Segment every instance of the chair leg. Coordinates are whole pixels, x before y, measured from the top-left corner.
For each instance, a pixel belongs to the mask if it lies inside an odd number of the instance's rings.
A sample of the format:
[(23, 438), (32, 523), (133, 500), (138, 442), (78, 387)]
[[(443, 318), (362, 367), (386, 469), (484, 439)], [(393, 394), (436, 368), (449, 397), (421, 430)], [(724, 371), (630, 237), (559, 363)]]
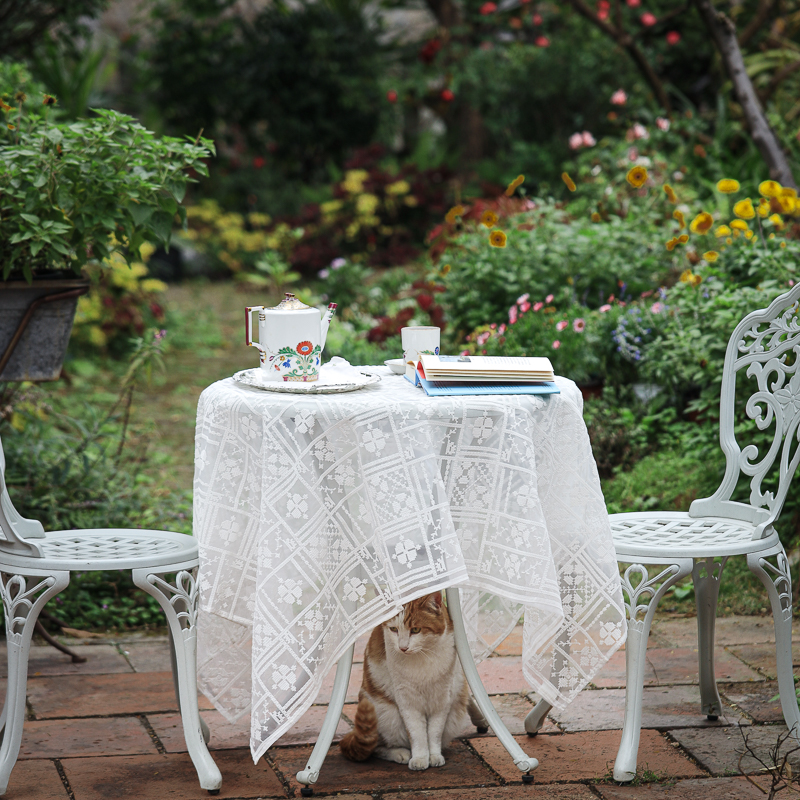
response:
[(0, 572), (0, 593), (4, 607), (8, 661), (8, 677), (6, 697), (2, 718), (2, 742), (0, 746), (0, 795), (5, 794), (13, 767), (17, 759), (22, 737), (26, 706), (26, 691), (29, 650), (36, 621), (41, 610), (48, 600), (63, 590), (69, 584), (69, 572), (46, 572), (37, 570), (26, 574)]
[[(197, 702), (197, 656), (196, 623), (198, 594), (193, 565), (174, 565), (171, 569), (156, 573), (149, 569), (133, 569), (133, 582), (156, 599), (166, 616), (173, 645), (171, 650), (174, 660), (173, 677), (177, 676), (178, 700), (187, 749), (197, 772), (201, 787), (213, 794), (218, 794), (222, 783), (222, 776), (207, 748)], [(168, 582), (164, 576), (168, 572), (175, 574), (174, 582)]]
[[(175, 643), (172, 634), (171, 628), (168, 627), (168, 640), (170, 652), (171, 669), (178, 710), (182, 714), (181, 706), (180, 689), (178, 676), (179, 674), (179, 669), (176, 656)], [(210, 743), (210, 731), (204, 719), (200, 715), (200, 722), (203, 738), (206, 745)]]
[[(748, 568), (758, 576), (766, 588), (769, 595), (775, 631), (778, 686), (784, 719), (795, 740), (800, 744), (800, 713), (797, 700), (793, 673), (791, 640), (792, 634), (792, 598), (791, 579), (789, 563), (783, 546), (779, 544), (769, 550), (747, 555)], [(767, 558), (775, 557), (776, 564), (772, 564)]]
[(547, 715), (552, 710), (552, 705), (543, 699), (540, 699), (533, 708), (526, 716), (524, 721), (524, 725), (526, 732), (529, 736), (536, 736), (543, 725)]
[(340, 658), (338, 663), (330, 702), (320, 732), (305, 769), (296, 773), (296, 779), (302, 784), (301, 795), (305, 797), (313, 795), (313, 790), (309, 787), (318, 780), (319, 774), (332, 742), (342, 714), (351, 672), (355, 644)]
[(719, 561), (712, 559), (699, 559), (695, 561), (692, 574), (696, 601), (698, 636), (699, 677), (701, 700), (701, 708), (709, 720), (716, 721), (723, 711), (716, 684), (714, 647), (715, 643), (715, 627), (717, 603), (722, 574), (728, 558), (724, 558)]
[[(623, 589), (627, 597), (626, 607), (628, 614), (628, 632), (626, 644), (626, 686), (624, 719), (621, 741), (613, 771), (613, 778), (619, 782), (628, 782), (635, 779), (640, 735), (647, 642), (653, 617), (658, 603), (665, 593), (676, 583), (692, 571), (692, 559), (682, 559), (671, 564), (659, 565), (660, 571), (651, 579), (646, 568), (641, 564), (632, 563), (626, 570), (622, 582)], [(626, 562), (625, 557), (618, 555), (618, 561)]]
[[(525, 754), (506, 728), (493, 705), (481, 681), (471, 653), (461, 611), (459, 591), (455, 587), (446, 589), (447, 605), (454, 627), (455, 646), (468, 683), (477, 704), (484, 717), (521, 772), (528, 773), (538, 766), (538, 760)], [(524, 782), (532, 782), (533, 778), (527, 775), (522, 777)]]

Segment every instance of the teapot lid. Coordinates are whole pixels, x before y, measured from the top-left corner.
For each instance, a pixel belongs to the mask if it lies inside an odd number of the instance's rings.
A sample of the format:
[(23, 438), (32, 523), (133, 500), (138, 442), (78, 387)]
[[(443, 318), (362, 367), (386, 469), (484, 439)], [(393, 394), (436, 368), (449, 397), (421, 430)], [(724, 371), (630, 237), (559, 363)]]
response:
[(276, 310), (287, 311), (311, 309), (312, 308), (301, 301), (292, 293), (286, 291), (285, 298), (276, 306), (266, 310)]

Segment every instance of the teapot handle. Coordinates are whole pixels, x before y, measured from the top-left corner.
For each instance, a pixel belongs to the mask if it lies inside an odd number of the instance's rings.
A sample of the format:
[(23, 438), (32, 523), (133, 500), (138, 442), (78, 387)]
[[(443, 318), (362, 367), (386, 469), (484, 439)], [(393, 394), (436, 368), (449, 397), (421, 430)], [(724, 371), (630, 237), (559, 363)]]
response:
[(256, 347), (260, 350), (267, 350), (258, 342), (254, 342), (252, 339), (252, 312), (261, 310), (265, 310), (263, 306), (257, 306), (253, 307), (245, 307), (245, 314), (246, 345)]

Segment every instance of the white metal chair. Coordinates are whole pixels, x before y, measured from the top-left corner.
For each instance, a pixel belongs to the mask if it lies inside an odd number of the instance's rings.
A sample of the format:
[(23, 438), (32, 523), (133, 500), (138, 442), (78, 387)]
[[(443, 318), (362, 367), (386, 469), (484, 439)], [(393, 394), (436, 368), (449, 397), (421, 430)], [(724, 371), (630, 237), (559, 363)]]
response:
[[(737, 325), (727, 345), (720, 398), (720, 443), (726, 457), (726, 471), (719, 489), (710, 497), (693, 501), (688, 512), (621, 513), (610, 516), (618, 562), (627, 565), (623, 581), (629, 620), (626, 650), (626, 699), (622, 737), (613, 772), (615, 780), (626, 783), (635, 777), (640, 734), (647, 639), (657, 604), (670, 588), (690, 573), (694, 584), (697, 611), (699, 670), (702, 713), (714, 721), (722, 712), (714, 670), (714, 640), (717, 599), (723, 570), (729, 556), (745, 555), (749, 569), (761, 579), (768, 593), (774, 622), (779, 690), (784, 720), (800, 743), (800, 717), (793, 678), (791, 644), (792, 602), (790, 568), (775, 527), (800, 458), (800, 283), (764, 309), (750, 313)], [(744, 414), (772, 438), (764, 453), (753, 443), (740, 448), (734, 425)], [(525, 727), (531, 736), (537, 733), (552, 706), (541, 700), (526, 718)], [(731, 500), (740, 478), (745, 485), (749, 477), (749, 504)], [(652, 578), (646, 565), (655, 566)], [(738, 377), (740, 404), (736, 404)]]
[(44, 604), (68, 585), (71, 571), (116, 570), (131, 569), (135, 584), (156, 599), (166, 615), (168, 624), (173, 676), (188, 752), (197, 771), (201, 787), (213, 794), (219, 794), (222, 777), (206, 746), (209, 736), (208, 728), (200, 717), (197, 704), (196, 647), (197, 588), (195, 580), (199, 549), (191, 536), (167, 531), (131, 529), (94, 529), (45, 532), (40, 522), (23, 518), (12, 505), (4, 480), (5, 460), (0, 441), (0, 590), (4, 611), (8, 656), (8, 689), (0, 720), (0, 795), (4, 794), (20, 748), (25, 713), (28, 657), (35, 623)]

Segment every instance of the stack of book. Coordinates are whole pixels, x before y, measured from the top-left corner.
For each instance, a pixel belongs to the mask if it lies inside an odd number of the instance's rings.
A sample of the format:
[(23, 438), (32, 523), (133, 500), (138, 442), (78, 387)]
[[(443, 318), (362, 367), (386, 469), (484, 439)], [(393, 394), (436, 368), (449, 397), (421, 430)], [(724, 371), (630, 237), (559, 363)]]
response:
[(405, 377), (432, 396), (449, 395), (498, 394), (552, 394), (560, 392), (554, 381), (552, 364), (547, 357), (509, 357), (422, 355), (420, 361), (410, 365)]

